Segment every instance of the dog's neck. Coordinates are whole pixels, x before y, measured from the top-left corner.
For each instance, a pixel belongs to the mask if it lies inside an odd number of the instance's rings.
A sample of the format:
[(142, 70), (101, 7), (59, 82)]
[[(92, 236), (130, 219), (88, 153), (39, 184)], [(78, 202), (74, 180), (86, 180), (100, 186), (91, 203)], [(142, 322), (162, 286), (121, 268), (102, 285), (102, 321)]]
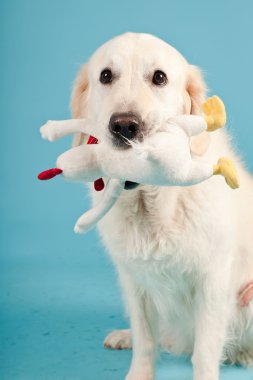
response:
[[(143, 261), (156, 261), (159, 255), (159, 260), (165, 259), (170, 253), (174, 258), (174, 252), (185, 250), (188, 245), (187, 231), (193, 231), (194, 234), (197, 228), (195, 215), (199, 221), (204, 197), (203, 192), (195, 187), (162, 187), (146, 186), (141, 185), (135, 190), (124, 191), (108, 215), (100, 223), (102, 237), (106, 245), (115, 259), (125, 262), (132, 261), (143, 263)], [(181, 256), (179, 252), (175, 257), (179, 260)], [(182, 264), (186, 258), (182, 252)]]
[(135, 190), (125, 191), (122, 195), (118, 203), (118, 207), (121, 209), (123, 219), (132, 223), (136, 220), (141, 221), (148, 228), (154, 229), (154, 227), (167, 230), (171, 226), (176, 223), (178, 226), (183, 225), (190, 216), (191, 212), (199, 196), (196, 192), (196, 188), (184, 187), (162, 187), (148, 186), (140, 186)]

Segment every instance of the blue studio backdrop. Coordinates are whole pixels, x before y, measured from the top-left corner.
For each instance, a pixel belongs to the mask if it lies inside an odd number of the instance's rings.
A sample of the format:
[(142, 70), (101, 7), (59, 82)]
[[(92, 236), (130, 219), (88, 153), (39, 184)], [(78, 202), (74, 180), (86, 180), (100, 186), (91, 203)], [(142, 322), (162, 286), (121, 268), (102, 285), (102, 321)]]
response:
[[(73, 225), (83, 210), (89, 207), (89, 197), (82, 185), (67, 183), (59, 179), (44, 183), (39, 182), (36, 178), (38, 171), (54, 166), (56, 156), (70, 147), (70, 137), (53, 144), (40, 140), (39, 127), (49, 119), (70, 118), (69, 101), (73, 80), (79, 67), (99, 45), (114, 36), (126, 31), (147, 32), (159, 36), (177, 48), (190, 62), (199, 66), (203, 69), (211, 94), (219, 94), (226, 104), (228, 113), (228, 128), (234, 136), (234, 143), (249, 169), (253, 170), (252, 75), (253, 60), (252, 45), (253, 26), (252, 21), (253, 6), (251, 0), (233, 1), (158, 0), (154, 1), (130, 0), (122, 2), (118, 0), (99, 1), (95, 0), (2, 0), (0, 4), (1, 78), (1, 205), (0, 298), (1, 315), (0, 378), (4, 380), (122, 380), (130, 363), (131, 353), (107, 351), (102, 347), (103, 338), (111, 329), (126, 327), (116, 275), (95, 230), (81, 237), (73, 233)], [(190, 359), (186, 357), (177, 358), (163, 353), (157, 367), (157, 379), (187, 380), (192, 378)], [(223, 367), (220, 380), (253, 380), (253, 370), (236, 367)]]

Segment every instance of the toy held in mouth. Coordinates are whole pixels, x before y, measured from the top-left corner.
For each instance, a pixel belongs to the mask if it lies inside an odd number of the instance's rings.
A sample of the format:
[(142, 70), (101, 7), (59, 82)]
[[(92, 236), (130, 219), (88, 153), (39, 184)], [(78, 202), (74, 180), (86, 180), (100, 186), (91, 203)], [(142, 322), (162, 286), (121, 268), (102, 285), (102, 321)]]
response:
[[(160, 125), (152, 136), (148, 136), (141, 142), (130, 141), (131, 148), (123, 150), (113, 148), (105, 141), (98, 142), (96, 138), (91, 136), (88, 141), (93, 143), (72, 148), (58, 157), (56, 168), (40, 173), (38, 179), (49, 179), (56, 175), (61, 174), (65, 179), (90, 182), (95, 181), (95, 189), (101, 190), (104, 185), (102, 177), (109, 178), (107, 184), (100, 200), (93, 208), (85, 213), (78, 219), (74, 231), (80, 233), (85, 232), (91, 228), (110, 210), (124, 190), (142, 184), (160, 186), (188, 186), (200, 183), (215, 175), (222, 175), (232, 189), (239, 188), (239, 183), (236, 171), (232, 161), (227, 158), (220, 158), (215, 165), (192, 157), (189, 142), (190, 137), (197, 135), (204, 131), (210, 132), (223, 127), (226, 121), (226, 114), (223, 102), (216, 95), (201, 105), (205, 116), (189, 115), (181, 115), (171, 118)], [(89, 134), (93, 125), (85, 119), (73, 119), (62, 121), (50, 121), (40, 128), (42, 138), (53, 141), (72, 133), (79, 132)]]

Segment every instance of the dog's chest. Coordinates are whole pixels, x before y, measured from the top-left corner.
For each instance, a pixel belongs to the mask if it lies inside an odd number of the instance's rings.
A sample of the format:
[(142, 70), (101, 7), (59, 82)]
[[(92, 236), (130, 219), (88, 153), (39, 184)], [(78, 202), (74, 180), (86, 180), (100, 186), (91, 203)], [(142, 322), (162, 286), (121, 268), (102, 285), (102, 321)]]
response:
[[(206, 269), (210, 262), (210, 256), (219, 241), (217, 223), (216, 211), (212, 205), (205, 201), (207, 197), (199, 192), (196, 196), (186, 190), (182, 190), (184, 196), (170, 188), (150, 190), (148, 187), (147, 192), (129, 192), (126, 197), (120, 200), (100, 224), (100, 232), (111, 256), (116, 265), (127, 267), (128, 271), (143, 292), (147, 293), (154, 303), (160, 319), (161, 330), (166, 331), (172, 341), (173, 350), (179, 353), (182, 347), (186, 351), (191, 350), (194, 333), (194, 310), (196, 289), (201, 288), (201, 282), (205, 275)], [(164, 336), (166, 341), (165, 333), (161, 332)]]
[(208, 238), (203, 225), (201, 231), (196, 228), (198, 215), (198, 211), (194, 210), (193, 200), (189, 199), (185, 202), (183, 198), (178, 198), (178, 193), (167, 188), (154, 188), (146, 187), (138, 191), (133, 191), (125, 194), (114, 207), (100, 223), (100, 232), (111, 256), (117, 261), (129, 262), (158, 263), (165, 262), (167, 266), (172, 266), (179, 263), (182, 271), (190, 265), (194, 265), (194, 261), (199, 262), (199, 256), (205, 249)]

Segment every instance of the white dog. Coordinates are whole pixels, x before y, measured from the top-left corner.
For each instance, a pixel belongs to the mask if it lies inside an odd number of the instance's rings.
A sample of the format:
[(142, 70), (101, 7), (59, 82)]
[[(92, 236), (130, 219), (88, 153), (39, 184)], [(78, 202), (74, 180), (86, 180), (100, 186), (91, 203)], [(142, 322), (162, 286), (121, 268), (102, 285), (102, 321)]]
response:
[[(105, 346), (112, 348), (133, 348), (133, 359), (126, 380), (150, 380), (154, 378), (154, 366), (157, 349), (161, 346), (174, 353), (191, 352), (195, 380), (218, 380), (220, 360), (238, 362), (244, 365), (253, 365), (253, 302), (250, 302), (253, 285), (253, 181), (233, 152), (226, 132), (221, 130), (210, 136), (205, 132), (191, 139), (191, 150), (196, 158), (216, 162), (219, 157), (224, 155), (234, 158), (242, 187), (234, 192), (218, 177), (191, 187), (157, 187), (149, 185), (141, 185), (130, 191), (125, 191), (111, 210), (99, 224), (100, 233), (117, 269), (131, 323), (131, 330), (114, 331), (105, 340)], [(131, 149), (124, 139), (144, 139), (153, 134), (158, 121), (184, 113), (198, 114), (200, 106), (205, 98), (205, 86), (200, 71), (189, 63), (172, 47), (152, 35), (127, 33), (112, 40), (100, 47), (81, 70), (75, 82), (72, 100), (73, 117), (78, 118), (88, 118), (94, 121), (94, 137), (111, 143), (111, 149)], [(82, 134), (76, 134), (74, 145), (82, 144)], [(102, 194), (94, 192), (94, 203)]]

